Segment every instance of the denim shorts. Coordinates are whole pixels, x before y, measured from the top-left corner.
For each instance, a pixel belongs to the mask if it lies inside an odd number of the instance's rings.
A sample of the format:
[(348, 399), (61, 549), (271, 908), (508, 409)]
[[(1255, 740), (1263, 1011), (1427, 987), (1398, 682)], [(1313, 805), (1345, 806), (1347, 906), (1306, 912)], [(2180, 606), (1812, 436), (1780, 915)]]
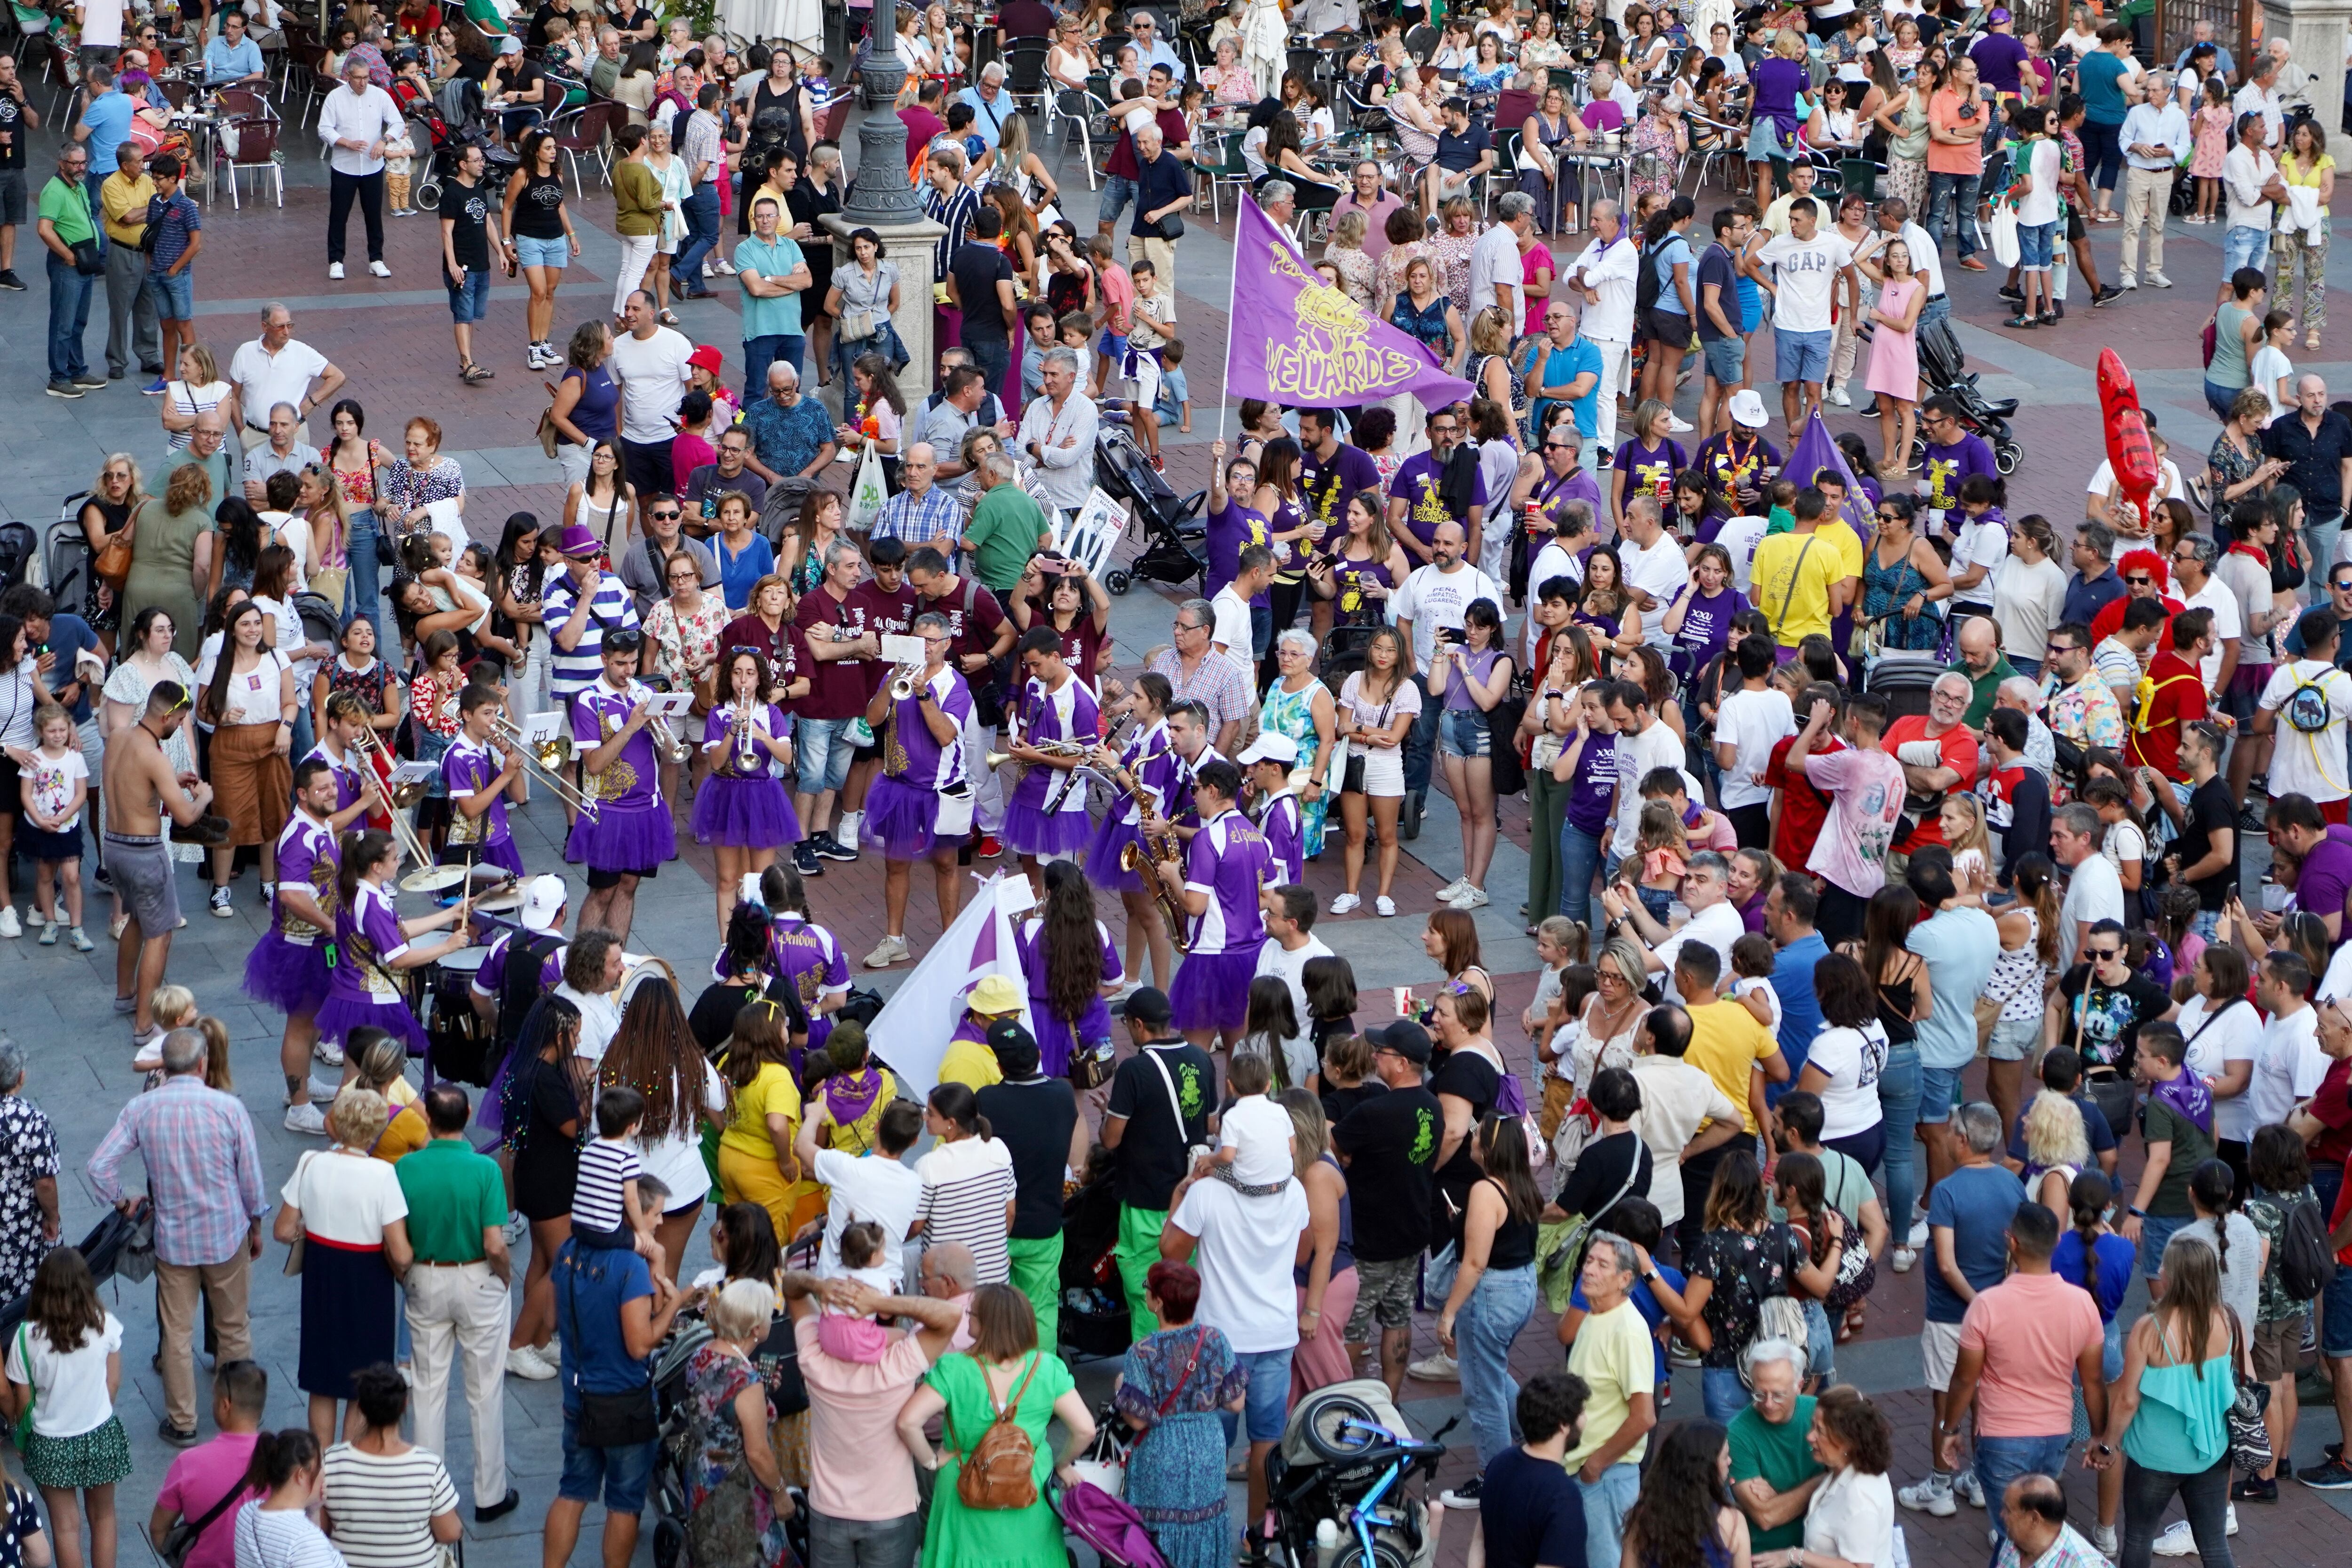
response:
[(1272, 1443), (1281, 1439), (1287, 1416), (1294, 1347), (1255, 1352), (1235, 1352), (1236, 1369), (1245, 1381), (1245, 1411), (1238, 1417), (1231, 1412), (1223, 1412), (1229, 1443), (1235, 1426), (1245, 1425), (1247, 1439), (1254, 1443)]
[(2322, 1294), (2319, 1343), (2323, 1355), (2336, 1359), (2352, 1359), (2352, 1268), (2339, 1267)]
[(491, 275), (488, 269), (467, 268), (462, 283), (451, 283), (444, 277), (453, 321), (461, 324), (478, 322), (486, 318)]
[(1449, 708), (1442, 710), (1440, 731), (1441, 749), (1444, 754), (1466, 759), (1487, 757), (1490, 753), (1490, 715), (1475, 709)]
[(191, 270), (184, 269), (177, 274), (151, 273), (146, 279), (146, 287), (154, 302), (159, 319), (184, 321), (193, 320), (193, 278)]
[(603, 1504), (608, 1512), (634, 1515), (643, 1512), (658, 1444), (655, 1442), (616, 1448), (599, 1448), (582, 1446), (577, 1439), (578, 1416), (568, 1412), (564, 1415), (562, 1431), (562, 1467), (557, 1494), (563, 1500), (583, 1503), (596, 1502), (601, 1487)]
[(1769, 118), (1759, 116), (1748, 127), (1745, 143), (1746, 161), (1749, 163), (1789, 160), (1792, 151), (1783, 140), (1775, 122)]
[(1827, 379), (1834, 331), (1828, 330), (1808, 332), (1785, 331), (1775, 328), (1775, 379), (1784, 384), (1795, 382), (1820, 384)]
[(1707, 374), (1720, 384), (1727, 387), (1738, 385), (1744, 379), (1745, 339), (1736, 336), (1728, 336), (1722, 339), (1711, 341), (1702, 340), (1702, 348)]
[(2047, 224), (2020, 225), (2016, 230), (2020, 249), (2020, 268), (2023, 271), (2047, 272), (2052, 268), (2053, 242), (2056, 226), (2055, 221)]
[(1133, 178), (1110, 174), (1106, 176), (1097, 211), (1098, 221), (1105, 226), (1115, 224), (1129, 202), (1139, 199), (1138, 184)]
[(1921, 1067), (1921, 1089), (1917, 1121), (1922, 1124), (1938, 1124), (1948, 1121), (1955, 1106), (1959, 1102), (1962, 1090), (1962, 1069), (1928, 1068)]
[[(2138, 1263), (2144, 1277), (2152, 1279), (2160, 1272), (2162, 1256), (2172, 1236), (2190, 1223), (2189, 1216), (2147, 1216), (2143, 1217)], [(2352, 1290), (2347, 1290), (2343, 1307), (2344, 1353), (2352, 1355)], [(2347, 1270), (2339, 1268), (2335, 1278), (2340, 1281), (2347, 1277)]]
[(2223, 239), (2222, 276), (2226, 279), (2238, 269), (2248, 268), (2266, 270), (2271, 248), (2271, 231), (2266, 227), (2242, 226), (2226, 228)]
[(1098, 353), (1115, 367), (1122, 363), (1128, 350), (1128, 338), (1124, 335), (1114, 334), (1106, 328), (1097, 345)]
[(796, 786), (800, 793), (813, 795), (845, 788), (856, 749), (846, 733), (851, 719), (820, 720), (802, 716), (795, 721), (795, 752)]
[(1990, 1038), (1988, 1055), (1990, 1059), (2000, 1061), (2019, 1061), (2027, 1058), (2042, 1031), (2042, 1022), (2039, 1018), (1997, 1021)]
[(519, 265), (524, 267), (541, 267), (561, 269), (567, 266), (572, 255), (570, 240), (562, 235), (549, 240), (516, 235), (514, 241)]

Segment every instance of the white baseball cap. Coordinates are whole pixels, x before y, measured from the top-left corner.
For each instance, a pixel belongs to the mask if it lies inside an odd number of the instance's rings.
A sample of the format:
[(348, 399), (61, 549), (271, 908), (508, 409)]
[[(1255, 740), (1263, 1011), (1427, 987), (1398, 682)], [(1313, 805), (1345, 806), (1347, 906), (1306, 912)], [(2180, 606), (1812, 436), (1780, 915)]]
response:
[(558, 929), (568, 898), (568, 889), (562, 879), (553, 875), (541, 875), (533, 879), (526, 885), (524, 900), (519, 917), (521, 925), (530, 931), (544, 932)]
[(1736, 423), (1748, 428), (1762, 428), (1769, 423), (1769, 417), (1760, 394), (1752, 387), (1735, 393), (1729, 401), (1728, 411)]
[(1298, 748), (1295, 740), (1278, 731), (1262, 731), (1256, 739), (1236, 760), (1244, 767), (1264, 760), (1295, 764), (1298, 756)]

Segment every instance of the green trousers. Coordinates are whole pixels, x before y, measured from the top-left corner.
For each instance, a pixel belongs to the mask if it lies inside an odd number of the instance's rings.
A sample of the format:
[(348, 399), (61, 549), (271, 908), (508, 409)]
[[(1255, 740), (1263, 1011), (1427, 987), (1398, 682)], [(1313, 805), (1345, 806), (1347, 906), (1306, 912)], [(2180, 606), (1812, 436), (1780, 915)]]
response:
[(1065, 1240), (1059, 1233), (1049, 1237), (1031, 1239), (1009, 1237), (1007, 1243), (1010, 1264), (1009, 1282), (1029, 1298), (1035, 1311), (1038, 1344), (1051, 1352), (1058, 1348), (1058, 1322), (1061, 1290), (1059, 1277)]
[(1531, 817), (1531, 832), (1528, 848), (1528, 904), (1524, 923), (1537, 926), (1544, 919), (1559, 912), (1561, 887), (1559, 844), (1570, 785), (1554, 782), (1548, 768), (1528, 770), (1527, 775)]
[(1169, 1211), (1150, 1211), (1121, 1205), (1116, 1258), (1130, 1314), (1131, 1332), (1137, 1342), (1159, 1330), (1158, 1319), (1146, 1303), (1146, 1277), (1151, 1266), (1160, 1260), (1160, 1241)]

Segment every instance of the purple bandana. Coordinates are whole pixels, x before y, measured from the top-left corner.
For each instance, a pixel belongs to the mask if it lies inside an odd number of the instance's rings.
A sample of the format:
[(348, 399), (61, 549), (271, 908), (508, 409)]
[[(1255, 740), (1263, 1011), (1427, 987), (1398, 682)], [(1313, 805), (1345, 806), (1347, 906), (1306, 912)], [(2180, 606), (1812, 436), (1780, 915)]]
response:
[(2210, 1136), (2213, 1131), (2211, 1095), (2201, 1078), (2184, 1067), (2172, 1079), (2155, 1085), (2150, 1093), (2150, 1101), (2165, 1104)]
[(846, 1075), (836, 1075), (825, 1079), (824, 1099), (836, 1124), (845, 1126), (856, 1124), (871, 1109), (882, 1086), (882, 1074), (870, 1065), (854, 1079)]

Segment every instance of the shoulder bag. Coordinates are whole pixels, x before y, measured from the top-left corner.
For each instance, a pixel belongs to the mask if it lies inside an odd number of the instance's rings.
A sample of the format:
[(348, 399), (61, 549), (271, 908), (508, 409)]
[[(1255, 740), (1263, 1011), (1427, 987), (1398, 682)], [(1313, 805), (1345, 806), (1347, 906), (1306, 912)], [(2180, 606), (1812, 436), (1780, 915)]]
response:
[(2243, 1475), (2253, 1476), (2273, 1463), (2273, 1451), (2264, 1417), (2271, 1392), (2269, 1386), (2241, 1374), (2245, 1357), (2241, 1328), (2234, 1312), (2231, 1314), (2231, 1369), (2236, 1393), (2224, 1418), (2228, 1432), (2228, 1456), (2232, 1468)]
[(93, 574), (112, 589), (120, 593), (133, 564), (134, 532), (139, 514), (149, 502), (142, 502), (141, 508), (127, 520), (121, 529), (109, 535), (106, 544), (95, 553), (91, 568)]
[(1584, 1249), (1601, 1217), (1612, 1212), (1632, 1191), (1639, 1173), (1642, 1149), (1636, 1147), (1625, 1178), (1615, 1194), (1593, 1214), (1574, 1216), (1560, 1227), (1551, 1247), (1543, 1246), (1544, 1233), (1553, 1228), (1549, 1223), (1538, 1226), (1538, 1279), (1546, 1303), (1556, 1312), (1564, 1310), (1580, 1273)]
[[(306, 1250), (307, 1232), (299, 1229), (289, 1245), (282, 1271), (286, 1276), (299, 1276), (303, 1270)], [(302, 1191), (301, 1183), (310, 1164), (318, 1155), (318, 1151), (307, 1151), (299, 1157), (290, 1184), (299, 1194)], [(300, 1211), (299, 1204), (297, 1209), (298, 1216)]]
[(156, 1547), (157, 1554), (169, 1568), (182, 1568), (202, 1536), (247, 1489), (245, 1479), (241, 1476), (235, 1479), (216, 1503), (199, 1518), (192, 1521), (184, 1515), (172, 1525)]
[(1189, 1124), (1171, 1075), (1159, 1052), (1146, 1046), (1139, 1053), (1151, 1061), (1160, 1077), (1169, 1098), (1180, 1141), (1189, 1142)]

